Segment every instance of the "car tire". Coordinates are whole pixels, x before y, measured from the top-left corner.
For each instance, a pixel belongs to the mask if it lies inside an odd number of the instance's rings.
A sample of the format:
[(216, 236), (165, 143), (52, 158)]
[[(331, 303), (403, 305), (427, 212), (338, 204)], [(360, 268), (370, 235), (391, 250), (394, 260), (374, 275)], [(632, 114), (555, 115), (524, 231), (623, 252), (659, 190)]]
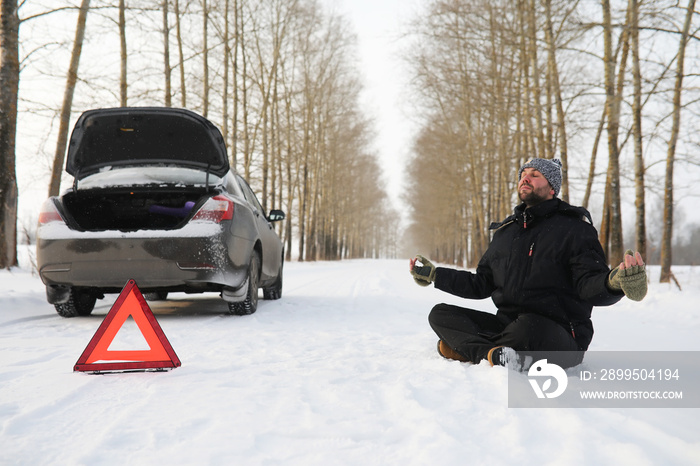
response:
[(91, 314), (94, 308), (97, 298), (97, 296), (88, 292), (81, 291), (75, 288), (71, 288), (68, 301), (64, 303), (57, 303), (53, 305), (59, 315), (66, 318), (80, 316), (87, 316)]
[(263, 288), (263, 298), (266, 300), (277, 300), (282, 297), (283, 281), (283, 276), (284, 256), (282, 256), (278, 273), (274, 283), (272, 285)]
[(167, 291), (156, 291), (154, 292), (148, 292), (143, 294), (144, 299), (148, 301), (163, 301), (167, 299), (168, 293)]
[(254, 252), (250, 262), (248, 273), (248, 287), (245, 299), (239, 302), (229, 302), (228, 305), (230, 314), (237, 315), (250, 315), (257, 311), (259, 282), (260, 259), (258, 253)]

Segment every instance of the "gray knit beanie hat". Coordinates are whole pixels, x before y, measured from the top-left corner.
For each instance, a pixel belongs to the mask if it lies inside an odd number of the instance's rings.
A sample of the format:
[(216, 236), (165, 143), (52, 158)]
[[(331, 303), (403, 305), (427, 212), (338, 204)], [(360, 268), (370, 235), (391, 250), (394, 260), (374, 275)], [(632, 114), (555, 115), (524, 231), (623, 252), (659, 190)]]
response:
[(525, 163), (519, 170), (518, 175), (518, 180), (520, 180), (522, 173), (525, 168), (532, 168), (538, 170), (545, 178), (549, 183), (555, 192), (554, 197), (558, 196), (561, 187), (562, 179), (562, 162), (558, 159), (554, 159), (532, 158)]

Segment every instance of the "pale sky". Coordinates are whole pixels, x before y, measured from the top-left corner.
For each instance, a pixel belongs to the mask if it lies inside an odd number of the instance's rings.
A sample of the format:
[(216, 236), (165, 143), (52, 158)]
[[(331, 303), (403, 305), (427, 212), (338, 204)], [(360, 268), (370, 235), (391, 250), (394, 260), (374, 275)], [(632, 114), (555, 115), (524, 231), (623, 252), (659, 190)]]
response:
[(398, 197), (405, 188), (403, 184), (403, 170), (409, 150), (412, 134), (412, 123), (409, 118), (406, 102), (409, 98), (406, 73), (401, 71), (402, 65), (400, 56), (402, 43), (398, 38), (417, 9), (418, 0), (321, 0), (330, 11), (338, 13), (350, 20), (352, 30), (357, 34), (358, 44), (358, 51), (363, 82), (365, 86), (362, 102), (363, 110), (376, 120), (376, 150), (379, 156), (387, 178), (387, 191), (398, 206)]

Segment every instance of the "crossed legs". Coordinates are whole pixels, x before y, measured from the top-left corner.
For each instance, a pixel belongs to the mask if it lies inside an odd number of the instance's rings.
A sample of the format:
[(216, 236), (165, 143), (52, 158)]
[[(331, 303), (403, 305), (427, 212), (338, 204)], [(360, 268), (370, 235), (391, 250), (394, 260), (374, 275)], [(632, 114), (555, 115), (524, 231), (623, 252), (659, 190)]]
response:
[(445, 304), (438, 304), (432, 310), (429, 316), (429, 323), (438, 336), (445, 344), (468, 360), (477, 364), (488, 355), (490, 349), (500, 346), (509, 347), (519, 352), (536, 351), (575, 352), (568, 355), (558, 355), (561, 360), (556, 362), (565, 367), (570, 367), (581, 363), (583, 354), (571, 334), (556, 322), (538, 314), (522, 314), (512, 321), (496, 314)]

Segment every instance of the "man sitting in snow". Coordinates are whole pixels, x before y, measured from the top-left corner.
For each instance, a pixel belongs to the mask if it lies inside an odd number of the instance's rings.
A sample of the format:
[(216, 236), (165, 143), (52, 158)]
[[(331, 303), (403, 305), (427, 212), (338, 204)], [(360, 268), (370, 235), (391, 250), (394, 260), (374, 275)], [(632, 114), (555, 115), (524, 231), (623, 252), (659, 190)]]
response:
[(474, 363), (487, 359), (491, 365), (501, 365), (519, 370), (527, 369), (522, 351), (552, 351), (559, 355), (558, 364), (569, 367), (579, 364), (592, 339), (593, 331), (591, 316), (592, 307), (612, 305), (626, 295), (637, 302), (644, 298), (647, 290), (645, 267), (641, 254), (627, 251), (621, 263), (610, 271), (589, 213), (585, 208), (572, 206), (557, 198), (562, 178), (561, 161), (536, 158), (528, 161), (519, 169), (518, 196), (522, 202), (507, 219), (489, 226), (495, 232), (491, 243), (477, 266), (476, 273), (435, 266), (421, 255), (410, 261), (410, 271), (415, 281), (423, 287), (433, 283), (436, 288), (464, 298), (477, 299), (491, 297), (498, 309), (496, 314), (444, 304), (435, 305), (429, 316), (430, 325), (439, 337), (438, 352), (445, 358)]

